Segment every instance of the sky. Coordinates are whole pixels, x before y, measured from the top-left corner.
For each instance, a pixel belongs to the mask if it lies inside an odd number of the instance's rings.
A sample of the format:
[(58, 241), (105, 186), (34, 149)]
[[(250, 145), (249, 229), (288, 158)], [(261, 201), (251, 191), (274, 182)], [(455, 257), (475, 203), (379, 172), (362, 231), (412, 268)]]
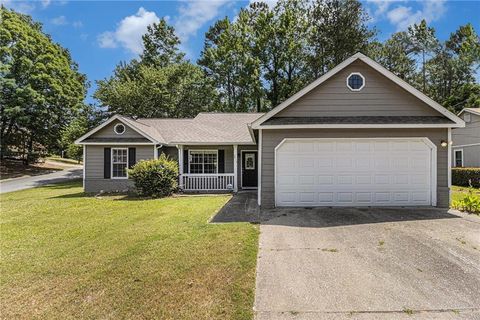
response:
[[(0, 0), (0, 4), (23, 13), (31, 15), (33, 19), (42, 23), (45, 32), (51, 35), (53, 40), (69, 50), (73, 58), (79, 65), (80, 71), (86, 74), (90, 83), (90, 87), (86, 101), (90, 103), (95, 103), (92, 95), (96, 88), (95, 81), (109, 77), (117, 64), (121, 61), (127, 61), (138, 56), (142, 49), (141, 37), (145, 32), (147, 26), (162, 17), (166, 18), (169, 24), (173, 25), (182, 42), (182, 49), (186, 54), (187, 58), (194, 62), (199, 58), (204, 42), (204, 34), (215, 21), (227, 16), (233, 20), (242, 7), (248, 6), (250, 0), (189, 0), (167, 1), (84, 1), (50, 0), (26, 1)], [(407, 1), (361, 0), (371, 18), (369, 25), (380, 31), (376, 38), (382, 41), (389, 38), (393, 32), (405, 30), (412, 24), (424, 19), (435, 28), (439, 39), (444, 40), (461, 25), (471, 22), (480, 34), (480, 0), (460, 1), (435, 0), (425, 1)], [(272, 6), (277, 0), (268, 0), (267, 3)]]

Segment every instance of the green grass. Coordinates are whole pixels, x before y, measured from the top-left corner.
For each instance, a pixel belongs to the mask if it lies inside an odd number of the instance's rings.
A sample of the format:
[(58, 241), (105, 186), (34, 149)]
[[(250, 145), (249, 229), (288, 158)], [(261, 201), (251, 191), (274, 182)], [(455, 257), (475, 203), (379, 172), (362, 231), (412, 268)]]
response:
[[(451, 188), (452, 191), (451, 196), (451, 201), (457, 201), (462, 199), (468, 194), (469, 188), (465, 187), (453, 186)], [(480, 188), (472, 188), (477, 196), (480, 196)]]
[(229, 200), (231, 196), (180, 197), (152, 200), (131, 199), (118, 196), (96, 198), (84, 196), (79, 182), (39, 188), (1, 195), (0, 237), (0, 298), (2, 302), (2, 318), (9, 319), (76, 319), (81, 318), (106, 319), (252, 319), (258, 227), (247, 223), (219, 224), (208, 224), (207, 220)]

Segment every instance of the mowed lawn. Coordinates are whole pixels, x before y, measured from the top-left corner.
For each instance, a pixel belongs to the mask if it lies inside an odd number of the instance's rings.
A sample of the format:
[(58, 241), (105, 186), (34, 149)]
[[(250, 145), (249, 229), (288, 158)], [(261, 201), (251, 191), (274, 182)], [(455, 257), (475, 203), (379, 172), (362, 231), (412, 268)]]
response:
[(1, 213), (0, 280), (1, 318), (8, 319), (19, 318), (72, 319), (76, 318), (108, 319), (251, 319), (253, 306), (258, 232), (258, 227), (247, 223), (219, 224), (207, 224), (208, 219), (229, 200), (231, 196), (198, 196), (148, 200), (130, 199), (120, 196), (110, 196), (98, 198), (83, 195), (80, 182), (33, 189), (0, 195)]

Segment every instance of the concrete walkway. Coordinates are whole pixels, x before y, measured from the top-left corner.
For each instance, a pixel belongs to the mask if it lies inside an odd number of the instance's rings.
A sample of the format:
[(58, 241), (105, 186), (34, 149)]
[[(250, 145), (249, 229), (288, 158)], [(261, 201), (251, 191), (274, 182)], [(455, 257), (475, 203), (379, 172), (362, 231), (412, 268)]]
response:
[(231, 198), (220, 210), (211, 220), (210, 222), (215, 223), (238, 222), (259, 222), (259, 215), (260, 211), (257, 202), (257, 190), (249, 190), (247, 191), (240, 191)]
[(480, 217), (434, 208), (399, 209), (391, 208), (344, 208), (302, 209), (272, 209), (272, 219), (261, 221), (254, 310), (256, 320), (285, 319), (297, 320), (342, 319), (480, 319)]
[(78, 179), (82, 178), (83, 170), (81, 167), (75, 167), (48, 174), (28, 177), (24, 177), (9, 179), (4, 181), (0, 181), (0, 193), (4, 193), (26, 189), (32, 188), (45, 185), (54, 183), (58, 183), (68, 181), (74, 179)]

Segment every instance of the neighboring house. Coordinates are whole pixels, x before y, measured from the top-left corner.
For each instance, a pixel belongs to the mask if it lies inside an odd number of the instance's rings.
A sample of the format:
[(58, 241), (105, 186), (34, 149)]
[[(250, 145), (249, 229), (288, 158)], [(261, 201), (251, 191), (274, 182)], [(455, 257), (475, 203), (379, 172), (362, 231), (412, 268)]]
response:
[(453, 156), (452, 154), (453, 160), (452, 167), (480, 167), (480, 108), (464, 108), (458, 115), (465, 121), (465, 127), (452, 130), (452, 138), (453, 144), (452, 148)]
[(264, 208), (279, 206), (436, 206), (445, 207), (449, 206), (450, 168), (450, 142), (451, 128), (463, 127), (465, 122), (369, 58), (359, 53), (348, 59), (266, 114), (202, 113), (193, 119), (132, 119), (117, 115), (77, 140), (84, 148), (84, 189), (88, 192), (122, 190), (132, 186), (124, 170), (140, 160), (155, 158), (162, 152), (178, 160), (180, 170), (179, 185), (186, 192), (223, 191), (258, 188), (258, 203)]

